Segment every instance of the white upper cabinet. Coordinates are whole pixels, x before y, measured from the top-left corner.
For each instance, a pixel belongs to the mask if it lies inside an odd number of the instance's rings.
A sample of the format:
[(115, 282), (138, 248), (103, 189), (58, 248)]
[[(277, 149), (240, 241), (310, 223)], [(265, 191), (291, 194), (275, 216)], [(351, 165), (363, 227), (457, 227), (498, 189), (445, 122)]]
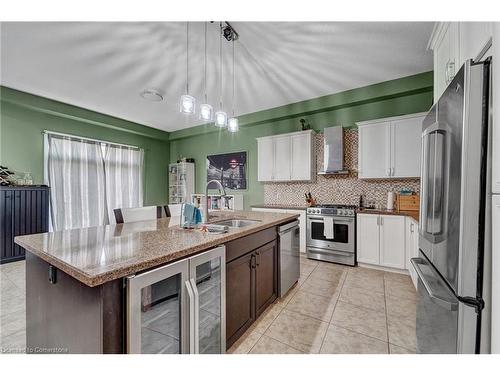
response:
[(359, 139), (358, 160), (358, 174), (359, 178), (377, 178), (390, 176), (390, 122), (379, 122), (381, 123), (369, 124), (359, 127), (358, 134)]
[(313, 162), (312, 157), (312, 148), (313, 140), (309, 132), (305, 134), (297, 134), (291, 136), (291, 180), (310, 180), (312, 171), (311, 167)]
[(273, 173), (275, 181), (289, 181), (291, 178), (291, 140), (289, 136), (282, 136), (273, 138), (274, 144), (274, 173)]
[(427, 47), (433, 51), (434, 71), (434, 101), (437, 101), (463, 64), (468, 59), (477, 59), (483, 57), (491, 44), (493, 23), (489, 22), (438, 22), (435, 26)]
[(357, 123), (358, 127), (359, 144), (358, 149), (358, 178), (403, 178), (420, 177), (421, 134), (422, 122), (426, 113), (418, 113), (416, 114), (408, 115)]
[(460, 56), (460, 67), (468, 58), (476, 59), (481, 56), (488, 55), (485, 53), (491, 45), (491, 41), (493, 28), (493, 23), (489, 22), (461, 22), (459, 26)]
[(258, 181), (269, 181), (273, 180), (274, 162), (274, 143), (272, 138), (263, 138), (258, 140)]
[(422, 122), (425, 117), (412, 117), (391, 122), (391, 177), (413, 177), (420, 176), (421, 135), (422, 131)]
[(434, 52), (433, 61), (434, 59), (434, 100), (440, 96), (451, 81), (459, 68), (460, 60), (458, 40), (459, 30), (457, 22), (438, 23), (432, 34), (436, 37), (429, 42), (429, 46)]
[(314, 165), (315, 163), (313, 130), (303, 131), (272, 136), (257, 138), (258, 148), (258, 181), (309, 181), (313, 179), (315, 170)]

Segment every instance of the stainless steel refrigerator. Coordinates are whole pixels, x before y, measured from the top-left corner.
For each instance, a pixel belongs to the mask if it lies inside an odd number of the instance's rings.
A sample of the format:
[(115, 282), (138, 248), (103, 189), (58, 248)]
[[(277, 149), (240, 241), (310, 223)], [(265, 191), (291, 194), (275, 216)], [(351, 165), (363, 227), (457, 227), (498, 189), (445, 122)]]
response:
[(489, 182), (490, 116), (490, 79), (491, 59), (476, 63), (468, 60), (461, 68), (443, 94), (430, 110), (423, 123), (422, 130), (422, 167), (419, 236), (419, 257), (411, 260), (418, 275), (418, 289), (419, 297), (416, 322), (417, 353), (477, 353), (489, 351), (490, 246), (488, 242), (490, 223), (489, 197), (491, 190)]

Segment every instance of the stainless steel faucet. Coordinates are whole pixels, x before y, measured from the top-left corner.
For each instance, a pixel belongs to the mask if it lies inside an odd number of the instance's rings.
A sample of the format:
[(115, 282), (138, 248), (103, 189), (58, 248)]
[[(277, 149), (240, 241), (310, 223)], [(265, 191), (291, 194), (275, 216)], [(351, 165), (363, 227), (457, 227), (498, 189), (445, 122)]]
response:
[(226, 193), (224, 188), (220, 181), (216, 180), (212, 180), (207, 183), (206, 187), (205, 198), (205, 204), (203, 214), (203, 223), (208, 223), (208, 194), (209, 186), (213, 183), (217, 184), (221, 195), (221, 197), (225, 197)]

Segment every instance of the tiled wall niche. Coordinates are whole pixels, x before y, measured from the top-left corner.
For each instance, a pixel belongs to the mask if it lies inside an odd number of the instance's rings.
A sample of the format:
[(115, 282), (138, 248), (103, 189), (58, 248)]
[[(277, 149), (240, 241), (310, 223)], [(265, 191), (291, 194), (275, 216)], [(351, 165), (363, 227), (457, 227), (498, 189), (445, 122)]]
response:
[[(420, 179), (394, 179), (362, 180), (352, 175), (333, 175), (328, 176), (318, 175), (313, 182), (264, 183), (264, 204), (304, 205), (305, 201), (304, 193), (309, 192), (316, 198), (318, 203), (332, 203), (358, 205), (360, 195), (363, 195), (364, 200), (374, 200), (376, 204), (382, 208), (386, 208), (387, 192), (391, 190), (398, 191), (402, 188), (409, 188), (419, 193)], [(344, 129), (344, 164), (346, 169), (357, 170), (358, 148), (358, 129)], [(315, 139), (317, 162), (317, 171), (323, 167), (323, 133), (315, 134)]]

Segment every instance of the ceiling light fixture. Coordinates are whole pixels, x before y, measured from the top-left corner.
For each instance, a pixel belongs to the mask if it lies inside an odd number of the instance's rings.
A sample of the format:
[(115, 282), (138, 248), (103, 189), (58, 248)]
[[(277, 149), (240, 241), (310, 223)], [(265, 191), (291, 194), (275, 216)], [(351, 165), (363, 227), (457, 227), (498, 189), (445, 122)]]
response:
[(193, 96), (189, 95), (189, 22), (186, 22), (186, 93), (180, 97), (180, 112), (188, 114), (195, 114), (196, 100)]
[(200, 119), (209, 122), (213, 121), (213, 107), (208, 103), (207, 86), (207, 21), (204, 24), (204, 49), (205, 47), (204, 56), (204, 103), (200, 105)]
[(232, 44), (232, 116), (228, 121), (228, 131), (233, 133), (238, 131), (239, 129), (239, 123), (238, 118), (234, 116), (235, 110), (234, 112), (235, 104), (235, 38), (231, 38)]
[(215, 126), (222, 128), (227, 127), (227, 114), (223, 110), (222, 98), (223, 94), (223, 77), (222, 54), (222, 39), (223, 33), (222, 22), (220, 22), (219, 27), (220, 27), (219, 40), (219, 64), (220, 86), (219, 110), (215, 114)]

